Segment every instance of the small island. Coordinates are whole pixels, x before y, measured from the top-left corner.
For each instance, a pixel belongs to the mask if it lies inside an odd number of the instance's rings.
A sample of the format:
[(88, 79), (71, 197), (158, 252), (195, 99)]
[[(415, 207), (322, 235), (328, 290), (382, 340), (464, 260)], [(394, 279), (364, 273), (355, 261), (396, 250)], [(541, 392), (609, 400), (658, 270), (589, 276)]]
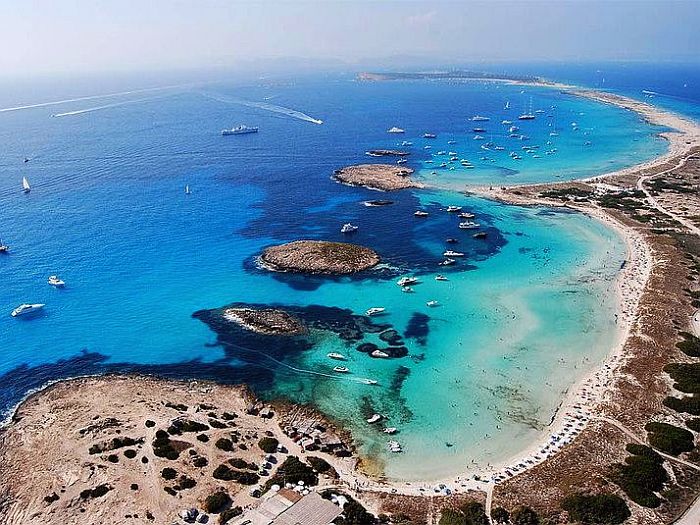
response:
[(388, 164), (363, 164), (349, 166), (339, 169), (334, 172), (334, 179), (344, 184), (355, 186), (362, 186), (371, 189), (383, 191), (391, 191), (412, 188), (423, 188), (421, 184), (417, 183), (408, 177), (414, 172), (409, 168), (396, 166)]
[(265, 249), (260, 258), (262, 265), (269, 270), (276, 271), (313, 274), (327, 274), (336, 275), (351, 274), (372, 268), (380, 262), (378, 254), (369, 248), (348, 243), (306, 240), (299, 240), (284, 244), (272, 246)]
[(227, 320), (236, 323), (246, 329), (260, 334), (269, 335), (284, 335), (288, 336), (301, 335), (308, 333), (305, 325), (295, 316), (285, 311), (277, 309), (228, 308), (223, 311), (223, 317)]

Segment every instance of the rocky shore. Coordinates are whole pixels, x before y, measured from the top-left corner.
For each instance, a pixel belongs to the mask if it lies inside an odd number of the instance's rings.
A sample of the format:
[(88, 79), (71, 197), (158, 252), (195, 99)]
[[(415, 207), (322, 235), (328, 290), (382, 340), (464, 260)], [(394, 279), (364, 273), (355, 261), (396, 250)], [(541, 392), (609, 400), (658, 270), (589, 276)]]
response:
[(423, 186), (408, 178), (413, 172), (411, 168), (402, 167), (386, 164), (363, 164), (344, 167), (335, 171), (333, 178), (341, 183), (354, 186), (361, 186), (372, 189), (383, 191), (392, 191), (410, 188), (422, 188)]
[(273, 271), (313, 274), (324, 274), (335, 275), (352, 274), (372, 268), (380, 262), (378, 254), (369, 248), (353, 244), (336, 242), (307, 240), (300, 240), (284, 244), (268, 247), (260, 257), (263, 266)]
[(307, 330), (303, 323), (296, 317), (282, 310), (272, 309), (261, 309), (261, 310), (242, 308), (229, 308), (222, 313), (225, 319), (236, 323), (244, 328), (260, 334), (269, 335), (287, 335), (289, 336), (306, 334)]

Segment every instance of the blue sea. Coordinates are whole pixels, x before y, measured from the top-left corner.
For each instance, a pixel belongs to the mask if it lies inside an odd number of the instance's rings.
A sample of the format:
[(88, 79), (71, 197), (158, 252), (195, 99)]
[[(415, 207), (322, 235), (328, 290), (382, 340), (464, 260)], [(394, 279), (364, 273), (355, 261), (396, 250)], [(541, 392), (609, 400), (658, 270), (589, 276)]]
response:
[[(577, 213), (504, 205), (459, 193), (471, 185), (502, 185), (582, 178), (645, 161), (666, 150), (655, 129), (630, 112), (549, 90), (488, 83), (399, 82), (360, 83), (349, 73), (305, 77), (234, 78), (179, 87), (0, 112), (0, 237), (12, 250), (0, 258), (0, 412), (6, 415), (26, 394), (52, 380), (94, 373), (132, 372), (250, 384), (260, 396), (310, 403), (351, 428), (365, 457), (392, 479), (434, 479), (509, 456), (542, 432), (567, 389), (605, 356), (617, 334), (612, 284), (626, 255), (622, 240), (599, 222)], [(353, 241), (374, 248), (383, 258), (382, 268), (350, 278), (305, 277), (265, 272), (256, 265), (256, 256), (268, 245), (302, 238)], [(398, 147), (411, 151), (407, 165), (431, 188), (384, 194), (331, 181), (335, 168), (372, 161), (365, 150)], [(221, 307), (235, 303), (290, 307), (314, 327), (308, 336), (293, 338), (255, 336), (221, 320)], [(0, 88), (0, 109), (159, 85), (94, 79), (72, 85), (60, 83)], [(364, 343), (386, 346), (382, 333), (407, 349), (406, 357), (377, 360), (356, 349)], [(384, 433), (364, 420), (375, 412), (388, 416), (383, 425), (396, 427), (404, 453), (389, 454)], [(486, 240), (457, 228), (458, 219), (444, 209), (457, 204), (474, 213)], [(510, 137), (501, 123), (530, 107), (541, 110), (534, 121), (517, 124), (528, 138)], [(30, 318), (11, 318), (10, 311), (22, 302), (47, 304), (42, 314)], [(222, 137), (219, 130), (243, 123), (261, 128), (258, 134)], [(326, 353), (343, 352), (351, 373), (339, 377)], [(443, 149), (474, 164), (469, 170), (457, 162), (435, 170)], [(419, 277), (414, 293), (402, 293), (395, 281), (405, 274)], [(453, 267), (438, 266), (447, 248), (465, 253)], [(45, 282), (54, 273), (66, 281), (66, 289), (54, 289)], [(386, 315), (367, 320), (364, 311), (375, 306), (386, 308)], [(390, 198), (392, 205), (367, 208), (362, 201)], [(339, 231), (346, 221), (360, 226), (350, 238)], [(31, 181), (32, 193), (21, 193), (22, 176)], [(474, 139), (473, 127), (485, 127), (484, 141)], [(402, 136), (386, 133), (392, 125), (406, 129)], [(430, 212), (427, 219), (414, 218), (416, 208)], [(471, 122), (473, 115), (489, 116), (489, 122)], [(488, 141), (504, 150), (481, 148)], [(540, 146), (524, 154), (523, 145)], [(507, 154), (521, 151), (519, 161)], [(449, 280), (435, 281), (438, 272)]]

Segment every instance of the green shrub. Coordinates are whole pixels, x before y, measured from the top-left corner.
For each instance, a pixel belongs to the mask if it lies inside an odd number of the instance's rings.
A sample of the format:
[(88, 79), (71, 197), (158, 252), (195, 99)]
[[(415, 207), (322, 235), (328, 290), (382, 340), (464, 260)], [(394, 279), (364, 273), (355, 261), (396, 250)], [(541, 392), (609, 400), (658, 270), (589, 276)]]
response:
[(687, 421), (686, 422), (686, 426), (690, 429), (696, 432), (700, 432), (700, 418), (692, 418)]
[(194, 479), (189, 477), (183, 474), (179, 479), (177, 484), (175, 488), (179, 490), (189, 489), (195, 487), (197, 483)]
[(616, 495), (612, 494), (584, 495), (580, 494), (572, 494), (563, 500), (561, 507), (568, 512), (573, 521), (577, 521), (585, 523), (608, 524), (614, 525), (624, 522), (631, 514), (627, 505), (623, 499)]
[(360, 503), (350, 496), (346, 494), (344, 494), (348, 501), (343, 508), (343, 513), (333, 523), (337, 525), (373, 525), (377, 523), (376, 517), (367, 511)]
[(680, 334), (684, 340), (675, 344), (683, 352), (689, 356), (694, 357), (700, 357), (700, 339), (694, 335), (687, 332), (681, 332)]
[(252, 462), (250, 463), (240, 458), (233, 458), (228, 461), (231, 466), (238, 469), (246, 469), (254, 471), (258, 471), (258, 466)]
[(220, 515), (218, 521), (219, 525), (224, 525), (233, 518), (238, 516), (242, 514), (244, 509), (238, 506), (223, 511)]
[(677, 412), (700, 416), (700, 396), (693, 394), (695, 395), (686, 396), (679, 398), (668, 396), (663, 402), (666, 406)]
[(147, 420), (145, 421), (145, 425), (147, 428), (151, 428), (155, 426), (156, 425), (155, 421), (151, 420)]
[(137, 453), (135, 450), (131, 449), (128, 449), (124, 451), (124, 456), (128, 458), (128, 459), (132, 459), (136, 457)]
[(175, 479), (177, 475), (177, 471), (175, 469), (168, 467), (161, 469), (161, 475), (164, 479), (169, 480)]
[(218, 448), (225, 451), (232, 451), (233, 449), (233, 443), (230, 439), (226, 438), (220, 438), (216, 441), (215, 446)]
[(441, 516), (438, 525), (465, 525), (465, 518), (463, 514), (459, 511), (450, 508), (441, 510)]
[(507, 524), (510, 520), (510, 515), (507, 510), (502, 507), (497, 507), (492, 510), (491, 515), (493, 519), (496, 523), (503, 524)]
[(267, 453), (272, 453), (276, 452), (279, 442), (276, 438), (270, 437), (264, 437), (258, 441), (258, 445), (260, 449)]
[(315, 486), (318, 482), (318, 477), (311, 467), (294, 456), (288, 456), (276, 471), (274, 476), (269, 479), (265, 486), (268, 488), (274, 484), (278, 484), (282, 486), (286, 483), (291, 483), (296, 484), (302, 480), (306, 486)]
[(664, 368), (664, 371), (668, 373), (674, 381), (674, 388), (685, 393), (700, 393), (700, 363), (671, 363)]
[(196, 439), (200, 441), (205, 443), (209, 441), (209, 436), (205, 434), (200, 434), (196, 436)]
[(668, 454), (676, 456), (681, 453), (690, 451), (694, 449), (694, 435), (689, 431), (669, 424), (657, 422), (650, 422), (645, 426), (645, 430), (649, 432), (648, 441), (654, 447)]
[(660, 491), (669, 477), (662, 465), (664, 459), (648, 447), (637, 445), (633, 447), (628, 445), (627, 449), (638, 450), (642, 453), (627, 457), (624, 464), (615, 464), (611, 466), (610, 473), (612, 479), (627, 495), (633, 501), (645, 507), (654, 508), (659, 506), (662, 501), (653, 493)]
[(322, 473), (326, 472), (331, 469), (331, 465), (327, 461), (322, 458), (313, 456), (310, 456), (305, 459), (317, 472)]
[(211, 494), (206, 498), (203, 506), (205, 511), (209, 513), (219, 513), (226, 509), (230, 505), (232, 500), (228, 494), (222, 490), (220, 490)]
[(526, 506), (518, 506), (511, 514), (511, 523), (514, 525), (539, 525), (540, 521), (538, 516), (536, 512), (532, 509)]
[(214, 471), (212, 475), (214, 478), (226, 481), (234, 481), (244, 485), (255, 485), (260, 479), (257, 473), (247, 472), (232, 469), (224, 464), (220, 464)]

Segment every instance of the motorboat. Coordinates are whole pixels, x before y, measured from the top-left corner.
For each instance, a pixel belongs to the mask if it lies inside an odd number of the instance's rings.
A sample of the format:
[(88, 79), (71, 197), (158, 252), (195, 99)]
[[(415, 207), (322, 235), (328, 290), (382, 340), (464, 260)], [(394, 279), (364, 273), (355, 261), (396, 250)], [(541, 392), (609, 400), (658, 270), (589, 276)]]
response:
[(405, 130), (401, 128), (394, 126), (387, 130), (387, 133), (397, 134), (401, 134), (405, 133)]
[(350, 372), (349, 368), (342, 366), (335, 366), (333, 369), (334, 372), (341, 373), (348, 373)]
[(391, 435), (396, 433), (397, 432), (397, 428), (393, 427), (386, 427), (388, 428), (384, 428), (383, 432)]
[(434, 139), (438, 136), (436, 134), (430, 133), (424, 133), (423, 136), (423, 138), (430, 139)]
[(461, 229), (474, 229), (479, 227), (480, 225), (479, 224), (472, 221), (466, 221), (464, 222), (460, 222), (459, 227)]
[(471, 213), (467, 212), (463, 212), (458, 215), (459, 218), (470, 219), (475, 217), (475, 215)]
[(461, 252), (459, 252), (452, 250), (446, 250), (443, 254), (443, 256), (448, 257), (463, 257), (465, 254)]
[(382, 418), (383, 417), (379, 414), (374, 413), (371, 417), (367, 419), (367, 423), (372, 424), (381, 420)]
[(370, 353), (371, 357), (378, 358), (387, 358), (390, 356), (387, 353), (377, 349)]
[(393, 201), (389, 200), (367, 200), (369, 201), (364, 201), (363, 204), (368, 207), (374, 207), (390, 205), (394, 203)]
[(402, 287), (418, 283), (418, 279), (415, 277), (402, 277), (402, 278), (398, 280), (396, 284), (401, 287)]
[(429, 301), (425, 304), (429, 307), (435, 307), (439, 306), (439, 302), (435, 300), (430, 300), (432, 301)]
[(440, 274), (437, 274), (435, 278), (436, 281), (446, 281), (448, 280), (447, 277), (444, 276)]
[(403, 286), (402, 288), (402, 292), (407, 293), (411, 293), (414, 291), (412, 287), (408, 286)]
[(237, 135), (245, 134), (258, 133), (259, 129), (258, 127), (249, 127), (245, 125), (240, 125), (230, 129), (224, 129), (220, 132), (222, 136)]
[(334, 352), (331, 352), (327, 354), (327, 357), (338, 360), (346, 360), (346, 357), (342, 354)]
[(402, 165), (400, 164), (404, 164), (408, 162), (407, 159), (399, 159), (398, 161), (397, 159), (397, 164)]
[(402, 452), (402, 450), (401, 446), (398, 441), (392, 440), (387, 443), (387, 444), (389, 451), (393, 453), (398, 453)]
[(368, 385), (377, 385), (378, 383), (378, 381), (372, 379), (364, 378), (366, 379), (362, 379), (361, 382)]
[(471, 130), (475, 133), (485, 133), (487, 129), (479, 127), (476, 127)]
[(5, 244), (0, 240), (0, 254), (5, 254), (9, 253), (9, 246)]
[(400, 145), (404, 147), (407, 146), (412, 146), (413, 144), (412, 142), (408, 141), (402, 141)]
[(35, 313), (42, 309), (46, 304), (22, 304), (16, 308), (11, 312), (11, 316), (14, 317)]
[(373, 307), (368, 309), (365, 313), (366, 316), (370, 316), (377, 315), (384, 312), (386, 308), (382, 307)]
[(483, 239), (487, 238), (487, 232), (477, 232), (479, 233), (475, 233), (472, 237), (475, 239)]
[(445, 266), (454, 265), (456, 262), (456, 260), (451, 258), (447, 258), (438, 264), (441, 266)]
[(469, 119), (473, 122), (485, 122), (491, 120), (487, 117), (486, 117), (479, 115), (477, 115)]
[(462, 207), (460, 206), (454, 206), (452, 205), (447, 207), (447, 212), (458, 212), (462, 210)]
[(484, 140), (484, 137), (482, 135), (478, 135), (478, 134), (473, 137), (474, 140)]
[(353, 233), (359, 229), (359, 226), (354, 225), (350, 223), (345, 223), (342, 227), (340, 231), (345, 234), (349, 233)]
[(512, 121), (508, 120), (502, 120), (501, 123), (503, 125), (511, 125), (512, 123)]
[(448, 140), (447, 144), (450, 145), (456, 144), (458, 142), (455, 140)]
[(51, 275), (48, 279), (48, 284), (55, 287), (63, 287), (65, 286), (65, 282), (55, 275)]
[(417, 210), (414, 214), (415, 217), (426, 217), (430, 214), (429, 213), (421, 210)]
[(458, 239), (452, 238), (448, 238), (447, 237), (446, 242), (451, 244), (455, 244), (459, 242)]

